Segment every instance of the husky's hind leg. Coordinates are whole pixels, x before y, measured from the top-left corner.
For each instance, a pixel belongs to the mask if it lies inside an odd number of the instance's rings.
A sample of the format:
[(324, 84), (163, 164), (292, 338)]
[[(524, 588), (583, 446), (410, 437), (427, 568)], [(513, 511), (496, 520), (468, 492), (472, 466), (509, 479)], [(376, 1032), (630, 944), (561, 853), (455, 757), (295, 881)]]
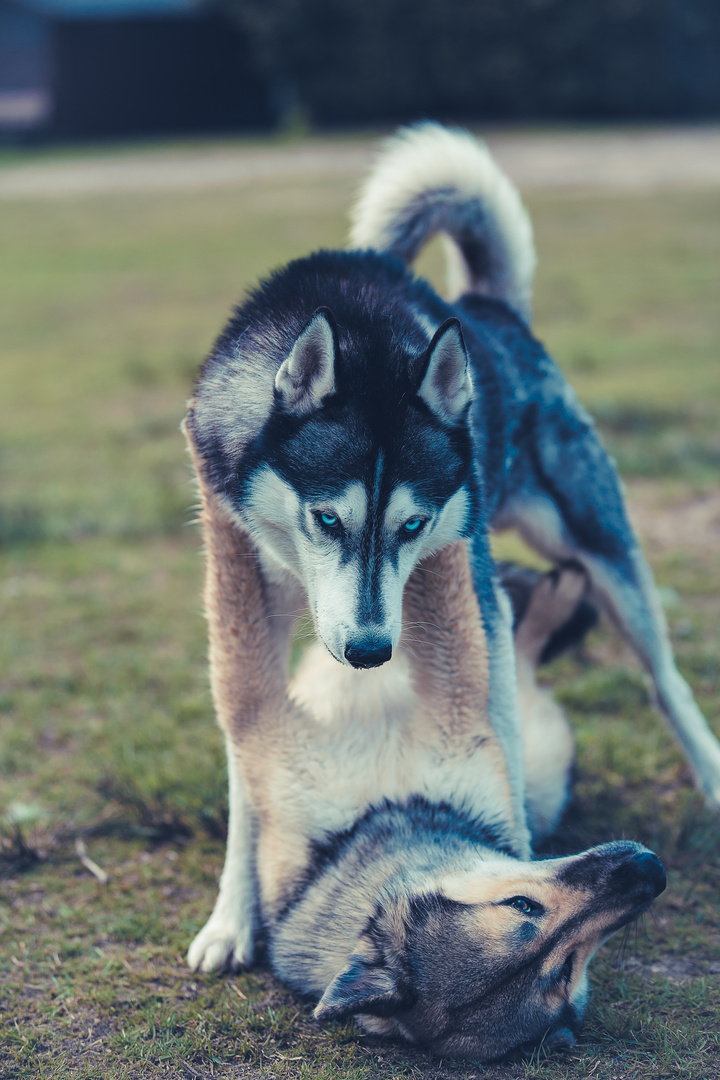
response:
[(578, 414), (565, 411), (543, 421), (536, 437), (534, 459), (535, 477), (503, 508), (496, 525), (514, 525), (530, 545), (554, 562), (576, 558), (590, 575), (592, 596), (629, 641), (652, 678), (657, 702), (685, 753), (697, 783), (711, 805), (720, 806), (720, 746), (693, 699), (692, 692), (676, 667), (654, 581), (626, 515), (617, 476), (592, 426)]
[(696, 786), (704, 793), (709, 804), (720, 808), (720, 745), (708, 726), (694, 699), (691, 689), (677, 669), (651, 571), (639, 548), (635, 547), (628, 555), (625, 565), (588, 554), (583, 560), (592, 577), (594, 594), (616, 624), (631, 642), (653, 680), (656, 701), (682, 747), (695, 778)]
[[(548, 690), (537, 685), (535, 670), (549, 643), (567, 627), (570, 632), (577, 621), (576, 616), (588, 588), (588, 577), (579, 564), (572, 561), (546, 574), (524, 571), (525, 580), (519, 580), (523, 572), (514, 567), (499, 567), (504, 589), (513, 589), (518, 605), (514, 603), (516, 622), (514, 634), (519, 706), (522, 728), (526, 785), (526, 808), (533, 842), (537, 843), (551, 835), (556, 829), (568, 798), (570, 774), (574, 753), (573, 734), (565, 714)], [(516, 586), (522, 586), (523, 596), (519, 598)], [(585, 627), (581, 623), (580, 638)]]

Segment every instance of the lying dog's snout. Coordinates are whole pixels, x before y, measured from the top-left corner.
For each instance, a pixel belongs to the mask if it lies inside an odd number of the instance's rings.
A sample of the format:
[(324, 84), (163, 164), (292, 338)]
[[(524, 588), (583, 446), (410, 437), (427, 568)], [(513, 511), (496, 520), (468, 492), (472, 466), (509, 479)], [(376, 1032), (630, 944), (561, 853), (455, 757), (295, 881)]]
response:
[(662, 863), (654, 853), (641, 845), (630, 841), (615, 841), (595, 848), (579, 856), (569, 859), (560, 874), (560, 880), (571, 886), (605, 892), (614, 901), (625, 901), (632, 905), (639, 904), (646, 905), (666, 889), (666, 876)]
[(666, 877), (664, 869), (658, 857), (652, 852), (646, 849), (637, 850), (639, 846), (633, 845), (637, 849), (620, 861), (608, 879), (608, 886), (615, 895), (624, 896), (629, 900), (633, 899), (644, 904), (658, 896), (666, 887)]
[(653, 853), (649, 851), (641, 851), (634, 856), (634, 862), (640, 873), (642, 879), (652, 890), (656, 897), (665, 890), (667, 882), (665, 871), (660, 859)]
[(344, 651), (345, 658), (352, 667), (358, 669), (367, 669), (377, 667), (389, 661), (392, 655), (392, 645), (388, 642), (380, 642), (372, 641), (351, 645), (347, 645)]

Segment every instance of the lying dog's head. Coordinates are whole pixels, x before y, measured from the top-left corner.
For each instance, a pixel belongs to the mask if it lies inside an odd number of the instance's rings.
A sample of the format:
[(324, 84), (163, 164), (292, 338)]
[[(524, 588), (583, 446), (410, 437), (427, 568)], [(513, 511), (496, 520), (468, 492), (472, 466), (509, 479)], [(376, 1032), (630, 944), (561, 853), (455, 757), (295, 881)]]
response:
[[(335, 659), (358, 668), (375, 667), (389, 659), (400, 636), (403, 587), (419, 559), (466, 534), (478, 519), (478, 489), (467, 417), (473, 389), (461, 327), (454, 317), (431, 324), (388, 299), (388, 314), (376, 309), (341, 277), (359, 261), (367, 278), (388, 269), (375, 255), (320, 255), (293, 265), (264, 286), (244, 310), (248, 324), (231, 345), (227, 333), (215, 352), (235, 350), (235, 358), (208, 361), (188, 417), (188, 431), (209, 467), (209, 476), (267, 559), (298, 578), (306, 590), (317, 633)], [(320, 307), (299, 323), (283, 310), (291, 280), (299, 296), (314, 276), (331, 272), (335, 275), (327, 286), (335, 312)], [(395, 268), (394, 276), (405, 280), (405, 270)], [(391, 298), (393, 280), (385, 285)]]
[(525, 863), (503, 858), (478, 864), (477, 871), (444, 877), (433, 892), (379, 908), (348, 967), (331, 982), (315, 1011), (317, 1018), (328, 1019), (355, 1015), (368, 1030), (402, 1036), (441, 1055), (493, 1060), (515, 1051), (572, 1046), (588, 996), (586, 966), (597, 948), (609, 935), (641, 914), (665, 887), (665, 873), (657, 857), (637, 843), (619, 842), (599, 846), (575, 857)]

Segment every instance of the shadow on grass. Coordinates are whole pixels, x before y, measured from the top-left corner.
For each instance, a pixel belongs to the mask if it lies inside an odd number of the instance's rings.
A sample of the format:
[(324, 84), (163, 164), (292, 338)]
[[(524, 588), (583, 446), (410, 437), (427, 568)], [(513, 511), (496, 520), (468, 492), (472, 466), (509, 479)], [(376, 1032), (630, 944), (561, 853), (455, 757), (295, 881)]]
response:
[(200, 799), (196, 805), (172, 806), (163, 795), (151, 795), (130, 779), (107, 776), (97, 785), (97, 790), (109, 803), (98, 820), (76, 828), (65, 826), (30, 837), (18, 822), (8, 819), (4, 825), (0, 824), (0, 879), (14, 878), (34, 870), (42, 863), (64, 862), (76, 856), (69, 851), (76, 840), (105, 837), (121, 841), (142, 841), (151, 852), (165, 845), (184, 845), (199, 834), (219, 842), (226, 841), (228, 816), (225, 800)]
[(27, 838), (19, 824), (15, 823), (4, 827), (0, 827), (0, 879), (14, 877), (35, 868), (42, 859), (40, 852)]
[(162, 793), (151, 795), (143, 791), (141, 787), (130, 778), (106, 776), (97, 787), (101, 795), (121, 807), (121, 816), (94, 827), (95, 836), (101, 831), (117, 834), (125, 830), (136, 836), (143, 836), (154, 846), (172, 842), (182, 842), (191, 838), (199, 831), (213, 839), (226, 840), (228, 815), (225, 803), (215, 798), (216, 793), (197, 792), (198, 801), (194, 804), (172, 807)]

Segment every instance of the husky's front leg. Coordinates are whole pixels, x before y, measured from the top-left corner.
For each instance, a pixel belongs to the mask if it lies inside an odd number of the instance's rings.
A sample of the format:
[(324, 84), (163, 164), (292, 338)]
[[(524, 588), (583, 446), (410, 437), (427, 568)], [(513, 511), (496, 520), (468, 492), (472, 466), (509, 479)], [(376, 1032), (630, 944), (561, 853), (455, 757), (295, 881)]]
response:
[[(434, 742), (443, 748), (445, 764), (455, 756), (463, 763), (458, 777), (467, 777), (470, 786), (464, 798), (467, 808), (479, 813), (482, 806), (493, 818), (498, 840), (519, 857), (529, 857), (530, 847), (524, 799), (522, 738), (519, 726), (514, 746), (510, 725), (502, 726), (492, 711), (493, 700), (502, 700), (498, 692), (493, 699), (493, 656), (485, 626), (484, 610), (478, 602), (466, 543), (450, 544), (417, 567), (406, 585), (403, 604), (403, 625), (412, 628), (412, 648), (407, 650), (418, 702), (417, 722), (429, 717), (435, 733)], [(508, 676), (513, 697), (503, 703), (512, 724), (517, 717), (514, 661), (511, 654)], [(474, 784), (466, 766), (469, 758), (475, 758), (477, 771)], [(461, 798), (458, 788), (454, 788), (454, 797)]]
[(204, 482), (201, 463), (195, 455), (202, 502), (201, 519), (206, 550), (205, 608), (208, 622), (211, 685), (218, 723), (226, 735), (229, 781), (229, 821), (227, 853), (218, 899), (210, 920), (193, 942), (188, 953), (189, 966), (204, 971), (250, 963), (252, 958), (255, 915), (257, 905), (253, 859), (253, 812), (245, 781), (254, 763), (244, 756), (246, 740), (250, 733), (268, 735), (274, 723), (287, 710), (285, 643), (272, 624), (268, 585), (259, 569), (257, 553), (245, 534), (235, 525), (221, 501)]
[(211, 917), (193, 941), (188, 952), (188, 963), (191, 968), (205, 972), (226, 968), (234, 970), (252, 963), (254, 951), (256, 892), (253, 864), (253, 830), (251, 809), (246, 796), (244, 780), (238, 765), (232, 737), (226, 739), (229, 787), (229, 812), (227, 846), (224, 868), (220, 880), (219, 894)]
[(498, 579), (486, 532), (479, 527), (469, 542), (471, 566), (474, 587), (482, 618), (487, 642), (490, 689), (488, 708), (489, 720), (503, 749), (512, 796), (513, 809), (517, 825), (518, 857), (526, 859), (530, 853), (530, 836), (526, 817), (522, 727), (519, 712), (513, 636), (513, 621), (510, 603)]

